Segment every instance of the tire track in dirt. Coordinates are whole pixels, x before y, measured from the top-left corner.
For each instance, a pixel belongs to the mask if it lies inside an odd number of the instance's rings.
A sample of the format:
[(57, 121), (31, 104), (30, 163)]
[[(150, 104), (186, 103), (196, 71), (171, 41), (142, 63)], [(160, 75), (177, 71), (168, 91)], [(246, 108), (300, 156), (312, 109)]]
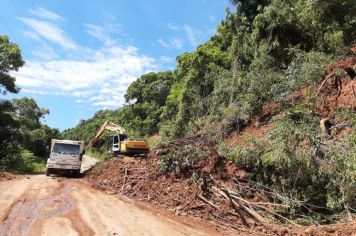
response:
[[(0, 236), (15, 235), (72, 235), (207, 235), (205, 233), (160, 215), (155, 214), (147, 210), (140, 209), (132, 204), (125, 202), (114, 196), (105, 194), (99, 191), (92, 189), (82, 179), (50, 178), (43, 176), (34, 177), (35, 183), (29, 184), (18, 198), (14, 199), (14, 203), (7, 208), (7, 212), (0, 223)], [(17, 185), (26, 180), (22, 179), (12, 184)], [(48, 189), (57, 189), (54, 191), (49, 191)], [(47, 191), (42, 191), (44, 187)]]
[[(57, 193), (48, 195), (43, 198), (40, 193), (43, 187), (49, 187), (47, 186), (41, 186), (42, 181), (27, 190), (16, 203), (12, 205), (11, 209), (4, 220), (0, 225), (0, 235), (29, 235), (32, 230), (38, 228), (33, 224), (39, 225), (47, 219), (58, 217), (70, 218), (67, 216), (71, 211), (75, 209), (75, 201), (70, 197), (70, 193), (74, 190), (73, 186), (60, 184), (58, 181), (50, 181), (59, 186)], [(84, 231), (80, 229), (88, 228), (83, 222), (78, 233), (85, 233), (91, 230)], [(80, 222), (77, 217), (75, 222)]]

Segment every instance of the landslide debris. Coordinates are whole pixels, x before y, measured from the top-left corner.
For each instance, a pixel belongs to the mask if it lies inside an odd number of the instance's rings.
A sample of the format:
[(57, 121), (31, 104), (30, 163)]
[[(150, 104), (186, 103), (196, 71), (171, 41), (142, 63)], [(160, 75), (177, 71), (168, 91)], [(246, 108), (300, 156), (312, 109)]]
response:
[[(109, 193), (119, 193), (169, 210), (177, 215), (197, 217), (225, 229), (233, 228), (248, 232), (265, 232), (278, 233), (280, 228), (265, 227), (260, 220), (255, 218), (244, 210), (241, 217), (231, 204), (231, 200), (236, 203), (237, 199), (231, 199), (233, 195), (246, 201), (245, 205), (251, 207), (251, 212), (255, 211), (249, 204), (268, 201), (266, 196), (261, 192), (254, 190), (245, 179), (246, 173), (235, 168), (233, 164), (219, 155), (212, 144), (201, 138), (194, 141), (190, 139), (176, 141), (164, 144), (152, 151), (148, 159), (138, 159), (124, 156), (100, 163), (87, 173), (86, 178), (93, 187)], [(172, 163), (162, 155), (169, 148), (173, 148), (177, 154), (183, 154), (188, 148), (204, 150), (210, 158), (193, 161), (192, 157), (187, 154), (180, 163)], [(228, 198), (224, 197), (224, 191), (231, 191)], [(266, 205), (265, 207), (273, 211), (274, 205)], [(163, 173), (161, 168), (166, 168)]]
[[(166, 173), (159, 172), (157, 168), (162, 160), (161, 156), (154, 155), (159, 150), (154, 150), (147, 159), (139, 159), (124, 156), (100, 163), (88, 172), (85, 178), (93, 187), (109, 194), (114, 194), (118, 193), (134, 199), (152, 204), (157, 207), (166, 209), (179, 216), (188, 216), (200, 219), (215, 226), (220, 230), (225, 231), (235, 230), (241, 232), (258, 235), (327, 235), (331, 233), (337, 235), (351, 235), (356, 229), (356, 222), (340, 225), (331, 225), (319, 227), (301, 227), (290, 221), (279, 212), (286, 206), (271, 202), (268, 190), (258, 188), (252, 183), (247, 180), (245, 171), (237, 170), (232, 163), (214, 153), (211, 158), (199, 161), (192, 165), (187, 165), (181, 169), (177, 168)], [(288, 227), (282, 223), (289, 223)]]

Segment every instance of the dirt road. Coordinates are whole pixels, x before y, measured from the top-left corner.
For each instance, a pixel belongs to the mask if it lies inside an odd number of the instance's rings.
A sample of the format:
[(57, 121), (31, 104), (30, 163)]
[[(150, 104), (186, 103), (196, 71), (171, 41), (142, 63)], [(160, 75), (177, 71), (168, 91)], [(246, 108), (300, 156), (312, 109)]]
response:
[(113, 195), (108, 195), (91, 188), (81, 179), (74, 179), (62, 177), (47, 177), (44, 175), (34, 175), (30, 176), (23, 176), (14, 180), (0, 182), (0, 236), (11, 235), (107, 235), (205, 235), (205, 233), (144, 209), (141, 209), (132, 204), (122, 200)]

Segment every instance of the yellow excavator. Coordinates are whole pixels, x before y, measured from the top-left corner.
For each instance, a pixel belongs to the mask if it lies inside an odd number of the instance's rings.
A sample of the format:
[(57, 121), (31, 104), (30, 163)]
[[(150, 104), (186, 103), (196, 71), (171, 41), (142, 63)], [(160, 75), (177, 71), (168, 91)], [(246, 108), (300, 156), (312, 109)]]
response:
[[(142, 155), (147, 156), (149, 150), (149, 146), (147, 141), (142, 139), (132, 139), (128, 138), (124, 128), (114, 123), (110, 122), (106, 120), (101, 127), (94, 138), (89, 142), (89, 148), (97, 148), (103, 145), (105, 142), (108, 153), (112, 156), (125, 155)], [(104, 142), (100, 138), (103, 133), (108, 130), (117, 133), (114, 135), (108, 136)]]

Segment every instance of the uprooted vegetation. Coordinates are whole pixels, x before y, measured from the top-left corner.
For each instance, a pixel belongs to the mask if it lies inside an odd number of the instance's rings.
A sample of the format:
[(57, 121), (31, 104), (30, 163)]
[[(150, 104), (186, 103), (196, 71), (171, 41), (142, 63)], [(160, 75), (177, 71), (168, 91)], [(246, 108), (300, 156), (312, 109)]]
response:
[[(145, 136), (158, 135), (163, 140), (155, 144), (149, 160), (117, 159), (102, 163), (91, 171), (88, 177), (95, 187), (115, 191), (168, 208), (180, 214), (196, 215), (208, 221), (217, 221), (222, 225), (236, 227), (235, 222), (246, 226), (276, 223), (304, 225), (352, 221), (356, 212), (356, 148), (355, 119), (356, 95), (355, 72), (355, 45), (354, 16), (355, 5), (348, 1), (232, 1), (238, 4), (235, 13), (227, 12), (227, 16), (218, 27), (216, 35), (191, 53), (185, 53), (177, 57), (177, 68), (171, 72), (150, 73), (142, 76), (129, 86), (125, 97), (128, 104), (119, 110), (98, 112), (91, 120), (81, 122), (76, 128), (64, 132), (69, 138), (81, 133), (83, 140), (88, 140), (105, 118), (126, 127), (130, 134)], [(274, 234), (273, 228), (260, 228)], [(315, 22), (314, 27), (310, 28), (310, 22)], [(342, 9), (342, 14), (334, 9)]]
[[(337, 227), (311, 228), (300, 228), (302, 224), (327, 223), (336, 221), (333, 209), (321, 204), (320, 200), (324, 201), (322, 185), (325, 186), (327, 177), (332, 177), (334, 169), (324, 173), (324, 179), (321, 171), (326, 167), (342, 167), (342, 160), (338, 166), (334, 162), (326, 163), (320, 169), (311, 162), (307, 167), (305, 159), (276, 160), (265, 164), (258, 163), (261, 155), (256, 155), (256, 149), (246, 155), (229, 153), (228, 159), (218, 152), (216, 144), (212, 140), (211, 136), (205, 133), (160, 144), (152, 150), (148, 159), (138, 159), (126, 157), (121, 157), (99, 164), (89, 172), (86, 178), (93, 186), (110, 194), (118, 193), (168, 209), (177, 215), (197, 217), (215, 225), (221, 229), (235, 229), (241, 232), (255, 233), (284, 234), (290, 235), (308, 232), (322, 234), (337, 233), (350, 234), (356, 227), (353, 223), (342, 229)], [(322, 194), (313, 198), (304, 198), (303, 194), (315, 192), (315, 187)], [(262, 178), (254, 178), (254, 173), (260, 173)], [(354, 199), (348, 191), (348, 201)], [(341, 173), (335, 177), (336, 181), (344, 173)], [(293, 179), (296, 171), (300, 172), (297, 177)], [(355, 184), (345, 180), (350, 186)], [(287, 168), (288, 160), (292, 164)], [(332, 189), (336, 192), (339, 186)], [(313, 189), (308, 189), (308, 183)], [(291, 225), (286, 228), (285, 224)]]

